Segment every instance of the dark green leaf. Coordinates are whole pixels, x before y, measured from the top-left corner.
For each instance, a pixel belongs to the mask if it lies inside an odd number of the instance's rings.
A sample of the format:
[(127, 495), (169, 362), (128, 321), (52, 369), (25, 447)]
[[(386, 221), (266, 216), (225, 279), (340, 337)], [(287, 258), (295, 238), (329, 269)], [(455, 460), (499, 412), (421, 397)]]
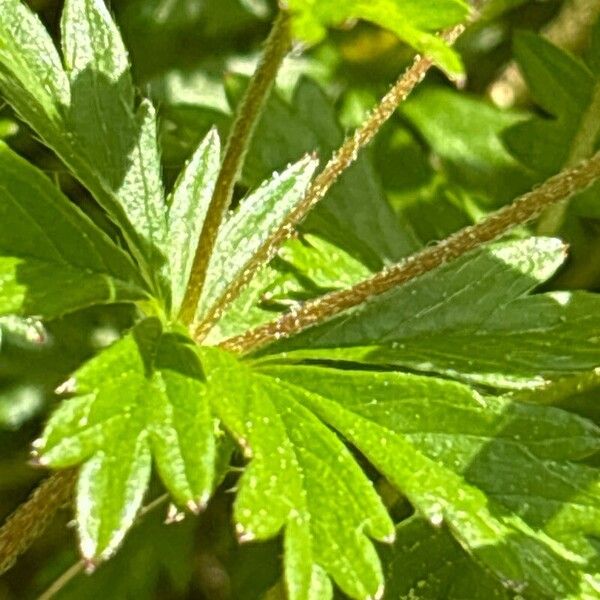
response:
[(399, 365), (423, 371), (430, 371), (498, 387), (527, 387), (544, 384), (546, 376), (557, 376), (597, 367), (600, 360), (597, 347), (600, 325), (597, 318), (599, 301), (596, 295), (558, 293), (536, 296), (525, 295), (551, 276), (564, 260), (564, 248), (558, 240), (547, 238), (530, 238), (521, 241), (502, 243), (476, 252), (371, 300), (358, 308), (286, 341), (274, 344), (267, 352), (286, 352), (288, 359), (323, 358), (389, 365)]
[(127, 255), (122, 251), (78, 209), (40, 172), (5, 146), (0, 144), (0, 314), (15, 313), (27, 316), (36, 315), (50, 318), (94, 304), (111, 303), (144, 299), (147, 295), (136, 268)]

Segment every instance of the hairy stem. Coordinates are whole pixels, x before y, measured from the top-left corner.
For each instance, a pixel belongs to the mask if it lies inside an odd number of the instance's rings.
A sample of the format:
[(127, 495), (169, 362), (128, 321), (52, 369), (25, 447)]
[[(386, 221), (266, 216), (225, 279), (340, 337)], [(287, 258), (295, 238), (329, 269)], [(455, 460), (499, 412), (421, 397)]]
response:
[[(271, 260), (279, 248), (294, 235), (295, 228), (327, 193), (345, 171), (356, 161), (361, 150), (370, 143), (382, 127), (390, 118), (399, 106), (423, 79), (434, 63), (428, 58), (417, 56), (413, 63), (397, 81), (361, 126), (354, 134), (346, 139), (340, 148), (336, 151), (323, 170), (314, 180), (303, 198), (279, 229), (273, 233), (258, 250), (242, 272), (228, 287), (214, 304), (200, 323), (193, 329), (193, 338), (200, 343), (226, 309), (239, 295), (260, 268)], [(452, 44), (464, 30), (464, 25), (458, 25), (443, 35), (448, 43)]]
[(228, 140), (221, 168), (197, 246), (191, 273), (179, 316), (184, 324), (189, 325), (193, 321), (204, 283), (210, 259), (221, 223), (231, 203), (234, 187), (239, 177), (251, 139), (279, 69), (291, 46), (291, 37), (288, 14), (281, 12), (276, 19), (266, 44), (263, 56), (240, 104)]
[(466, 227), (435, 246), (428, 247), (403, 261), (346, 290), (331, 293), (307, 303), (298, 309), (286, 313), (276, 320), (224, 341), (219, 346), (240, 353), (254, 351), (275, 341), (292, 335), (331, 318), (344, 311), (359, 305), (371, 297), (381, 294), (398, 285), (405, 283), (465, 254), (474, 249), (501, 236), (516, 226), (526, 223), (536, 217), (545, 209), (567, 199), (575, 193), (583, 190), (600, 177), (600, 152), (590, 159), (549, 179), (543, 184), (473, 226)]
[(68, 503), (72, 495), (76, 479), (77, 471), (72, 469), (55, 473), (45, 480), (35, 489), (30, 498), (17, 508), (0, 529), (0, 575), (11, 568), (19, 556), (24, 553), (39, 536), (43, 533), (54, 517), (57, 511)]

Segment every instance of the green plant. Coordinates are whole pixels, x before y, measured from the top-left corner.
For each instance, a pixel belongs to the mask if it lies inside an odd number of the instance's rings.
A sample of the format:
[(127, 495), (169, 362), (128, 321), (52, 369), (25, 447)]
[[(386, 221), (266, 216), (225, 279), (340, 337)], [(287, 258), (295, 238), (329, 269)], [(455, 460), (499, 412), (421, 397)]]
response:
[[(155, 110), (149, 100), (136, 98), (124, 44), (102, 0), (66, 0), (62, 18), (62, 60), (38, 18), (18, 0), (0, 0), (0, 93), (90, 193), (116, 228), (94, 222), (39, 170), (4, 144), (0, 147), (0, 314), (16, 316), (9, 330), (27, 332), (30, 318), (48, 321), (97, 305), (132, 304), (134, 321), (122, 337), (87, 361), (59, 389), (62, 399), (34, 444), (35, 464), (59, 471), (0, 530), (0, 561), (6, 569), (75, 490), (80, 552), (89, 571), (114, 554), (142, 508), (154, 466), (169, 495), (171, 520), (202, 511), (229, 472), (236, 442), (245, 465), (237, 483), (233, 514), (239, 542), (262, 541), (283, 534), (283, 573), (289, 599), (332, 598), (334, 584), (350, 598), (380, 598), (385, 586), (384, 570), (372, 540), (397, 545), (383, 553), (393, 594), (441, 594), (417, 583), (427, 570), (404, 573), (404, 561), (427, 561), (426, 545), (463, 564), (464, 586), (481, 581), (484, 596), (594, 598), (600, 591), (596, 546), (600, 506), (596, 469), (591, 459), (600, 441), (597, 425), (580, 415), (544, 404), (554, 385), (576, 385), (599, 365), (600, 303), (596, 294), (582, 291), (535, 293), (564, 263), (567, 248), (558, 238), (522, 235), (494, 241), (577, 194), (579, 206), (598, 212), (593, 184), (599, 177), (597, 86), (592, 66), (571, 70), (578, 106), (557, 102), (558, 123), (512, 122), (505, 141), (517, 157), (537, 156), (528, 146), (544, 136), (571, 142), (569, 153), (539, 152), (548, 160), (530, 180), (546, 180), (507, 206), (406, 258), (407, 248), (380, 249), (364, 237), (341, 248), (318, 236), (296, 239), (297, 228), (435, 63), (460, 80), (462, 63), (450, 46), (463, 31), (468, 6), (458, 0), (441, 0), (426, 10), (417, 2), (292, 2), (277, 18), (256, 72), (242, 96), (222, 159), (218, 132), (210, 130), (166, 195), (163, 187)], [(260, 185), (230, 213), (234, 191), (274, 79), (295, 34), (312, 41), (328, 25), (353, 17), (383, 24), (427, 55), (418, 57), (381, 102), (313, 179), (320, 162), (315, 155), (304, 156)], [(523, 38), (516, 56), (529, 65), (534, 92), (543, 95), (564, 90), (534, 84), (547, 70), (543, 53), (561, 52), (535, 38)], [(396, 525), (378, 490), (403, 495), (415, 513)], [(281, 280), (276, 311), (264, 310), (265, 289)], [(580, 123), (575, 117), (587, 103), (592, 106)], [(382, 203), (380, 223), (394, 214)], [(445, 43), (431, 31), (446, 28)], [(289, 293), (294, 274), (298, 301)], [(542, 66), (526, 55), (532, 47)]]

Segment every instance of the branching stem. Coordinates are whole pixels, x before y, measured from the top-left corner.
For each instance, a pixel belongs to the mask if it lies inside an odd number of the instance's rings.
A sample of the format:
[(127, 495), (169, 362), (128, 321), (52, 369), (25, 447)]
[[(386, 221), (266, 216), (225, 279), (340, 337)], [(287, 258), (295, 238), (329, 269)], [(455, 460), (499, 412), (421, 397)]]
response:
[[(434, 63), (428, 58), (417, 56), (413, 63), (397, 81), (361, 126), (342, 145), (334, 154), (320, 174), (314, 180), (301, 201), (278, 230), (265, 241), (242, 272), (229, 286), (211, 308), (201, 322), (194, 329), (192, 333), (196, 342), (200, 343), (229, 306), (238, 296), (260, 268), (271, 260), (279, 248), (294, 235), (295, 228), (327, 193), (345, 171), (356, 161), (361, 150), (370, 143), (400, 105), (423, 79)], [(461, 35), (465, 27), (459, 24), (444, 34), (444, 38), (450, 45)]]
[(466, 227), (435, 246), (428, 247), (405, 260), (348, 289), (332, 293), (308, 302), (298, 309), (286, 313), (276, 320), (224, 341), (219, 346), (238, 353), (246, 353), (254, 351), (275, 341), (292, 335), (331, 318), (397, 286), (422, 275), (488, 242), (495, 240), (516, 226), (529, 222), (547, 208), (567, 199), (575, 193), (585, 189), (600, 177), (600, 152), (590, 159), (549, 179), (543, 184), (473, 226)]
[(263, 56), (240, 104), (228, 140), (224, 155), (223, 161), (197, 246), (191, 273), (179, 316), (182, 322), (187, 325), (192, 323), (201, 294), (210, 259), (221, 223), (231, 203), (235, 185), (238, 179), (255, 129), (280, 67), (291, 46), (291, 37), (288, 15), (280, 11), (267, 40)]

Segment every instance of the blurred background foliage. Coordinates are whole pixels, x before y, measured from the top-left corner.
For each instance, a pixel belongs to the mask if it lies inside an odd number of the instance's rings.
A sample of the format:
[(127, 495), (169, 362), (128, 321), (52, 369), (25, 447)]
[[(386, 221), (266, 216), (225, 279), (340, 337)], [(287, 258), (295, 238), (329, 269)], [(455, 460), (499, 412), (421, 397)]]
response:
[[(283, 251), (265, 275), (260, 312), (274, 311), (327, 289), (327, 264), (331, 256), (326, 240), (346, 250), (356, 262), (347, 264), (357, 278), (473, 222), (585, 154), (578, 132), (585, 128), (584, 116), (600, 102), (600, 28), (596, 23), (600, 8), (570, 35), (564, 29), (575, 17), (563, 14), (579, 3), (574, 0), (493, 0), (485, 4), (482, 18), (457, 44), (469, 74), (464, 89), (458, 90), (438, 73), (431, 73), (354, 167), (348, 171), (304, 227), (305, 236)], [(113, 0), (111, 7), (130, 51), (138, 90), (153, 99), (159, 110), (165, 180), (169, 186), (201, 138), (214, 125), (226, 136), (236, 104), (253, 69), (275, 9), (272, 0)], [(362, 119), (412, 58), (411, 50), (386, 32), (362, 23), (332, 31), (327, 40), (312, 48), (297, 47), (285, 63), (253, 144), (238, 192), (238, 198), (272, 172), (316, 149), (323, 160)], [(164, 507), (150, 512), (135, 529), (116, 558), (89, 577), (77, 574), (56, 598), (280, 599), (278, 542), (238, 547), (230, 527), (232, 471), (203, 517), (164, 528)], [(52, 323), (0, 321), (0, 511), (6, 516), (28, 495), (43, 474), (27, 465), (29, 448), (55, 399), (54, 390), (78, 364), (117, 338), (133, 319), (129, 308), (111, 307), (83, 311)], [(537, 227), (540, 233), (560, 236), (571, 245), (571, 257), (549, 287), (600, 290), (600, 212), (597, 186), (553, 214), (545, 215)], [(67, 512), (0, 582), (0, 599), (35, 599), (78, 560)], [(98, 208), (49, 151), (2, 105), (0, 112), (0, 137), (54, 178), (57, 184), (109, 231), (114, 232)], [(56, 38), (62, 4), (61, 0), (30, 0)], [(410, 514), (405, 503), (380, 482), (380, 489), (398, 521)], [(579, 394), (588, 397), (598, 389), (597, 377)], [(573, 403), (570, 409), (589, 412), (589, 402)], [(403, 593), (400, 582), (391, 584), (390, 598)], [(448, 549), (459, 562), (461, 551), (448, 540)], [(568, 50), (567, 54), (539, 36), (538, 31)], [(408, 520), (404, 526), (420, 536), (419, 525)], [(519, 67), (526, 83), (518, 81)]]

